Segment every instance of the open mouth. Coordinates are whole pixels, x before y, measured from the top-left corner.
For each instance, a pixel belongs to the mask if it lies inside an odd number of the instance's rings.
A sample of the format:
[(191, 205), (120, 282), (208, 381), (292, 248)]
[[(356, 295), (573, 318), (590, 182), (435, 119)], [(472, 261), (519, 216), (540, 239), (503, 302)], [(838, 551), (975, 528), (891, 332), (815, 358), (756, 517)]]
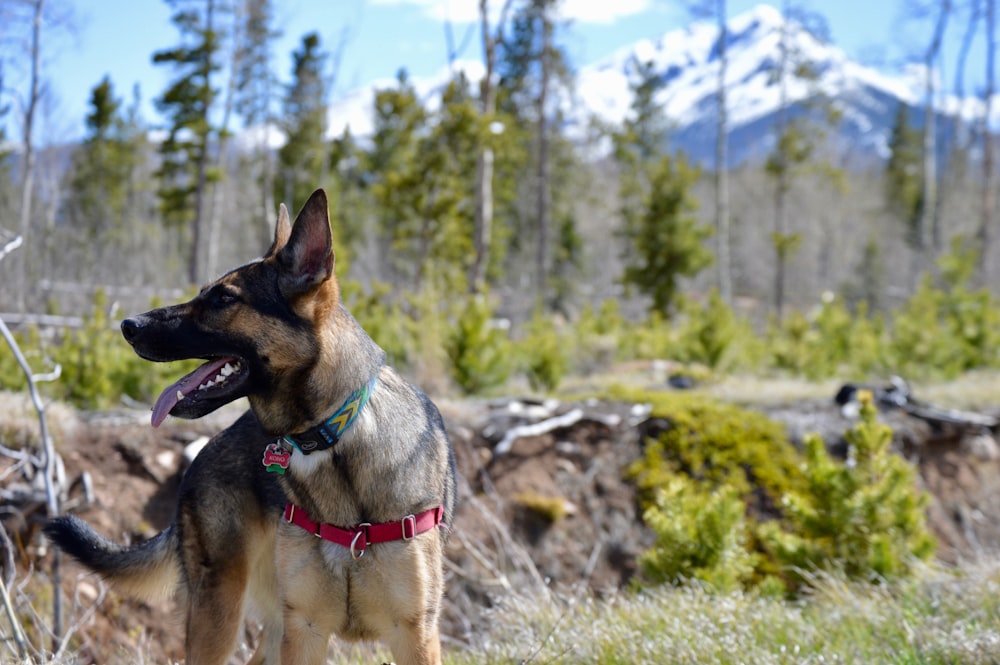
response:
[(165, 389), (158, 398), (153, 408), (151, 420), (152, 427), (158, 427), (172, 411), (180, 405), (184, 410), (202, 400), (224, 398), (245, 382), (247, 377), (246, 364), (237, 358), (227, 357), (210, 360)]

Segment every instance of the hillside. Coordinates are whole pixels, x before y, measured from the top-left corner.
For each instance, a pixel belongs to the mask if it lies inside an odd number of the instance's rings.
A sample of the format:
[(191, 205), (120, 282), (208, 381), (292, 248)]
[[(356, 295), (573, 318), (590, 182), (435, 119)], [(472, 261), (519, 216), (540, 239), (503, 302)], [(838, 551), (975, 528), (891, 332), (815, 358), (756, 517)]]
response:
[[(652, 426), (641, 407), (610, 402), (560, 403), (439, 399), (458, 457), (461, 476), (460, 511), (448, 551), (449, 580), (445, 616), (446, 643), (457, 656), (461, 648), (490, 649), (488, 636), (510, 630), (529, 613), (560, 605), (564, 598), (615, 598), (630, 587), (638, 555), (652, 540), (638, 513), (634, 488), (622, 480), (621, 468), (640, 454), (643, 433)], [(143, 411), (84, 413), (57, 407), (52, 416), (69, 479), (86, 472), (93, 481), (93, 503), (72, 509), (103, 532), (123, 541), (148, 537), (168, 524), (183, 463), (183, 447), (198, 436), (211, 433), (239, 414), (238, 406), (194, 423), (171, 420), (156, 431), (149, 427)], [(1000, 549), (1000, 453), (992, 434), (931, 426), (895, 410), (882, 413), (896, 431), (898, 450), (919, 465), (922, 481), (935, 497), (929, 513), (943, 562), (978, 559)], [(180, 658), (182, 630), (169, 602), (139, 603), (122, 599), (69, 562), (64, 571), (67, 597), (72, 599), (78, 633), (74, 648), (79, 662), (133, 662), (139, 653), (148, 663)], [(840, 443), (840, 435), (851, 423), (834, 404), (825, 385), (783, 384), (750, 386), (759, 408), (786, 425), (794, 439), (807, 431), (820, 431), (834, 450)], [(27, 563), (41, 555), (33, 581), (39, 584), (50, 560), (37, 530), (42, 514), (37, 507), (22, 513), (23, 523), (5, 519), (5, 526), (23, 542), (17, 579), (31, 580)], [(577, 409), (582, 409), (582, 419), (548, 433), (517, 438), (505, 453), (495, 445), (510, 428)], [(23, 440), (32, 424), (24, 396), (4, 394), (4, 446)], [(737, 380), (713, 387), (713, 392), (741, 401), (748, 388)], [(3, 464), (3, 486), (9, 494), (22, 480), (8, 459)], [(21, 599), (44, 603), (43, 589), (29, 584)], [(523, 605), (525, 592), (539, 604), (535, 610)], [(333, 647), (332, 655), (357, 653), (349, 648)], [(560, 503), (557, 517), (551, 512), (553, 500)], [(511, 623), (496, 624), (498, 613)], [(79, 488), (72, 495), (78, 501), (83, 496)], [(597, 605), (586, 611), (605, 612)]]

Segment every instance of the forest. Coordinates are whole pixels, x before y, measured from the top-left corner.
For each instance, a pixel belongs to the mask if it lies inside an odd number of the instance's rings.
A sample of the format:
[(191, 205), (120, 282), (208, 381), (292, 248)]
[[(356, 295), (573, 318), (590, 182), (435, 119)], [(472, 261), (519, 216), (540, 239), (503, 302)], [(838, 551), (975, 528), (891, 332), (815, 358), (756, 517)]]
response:
[[(727, 156), (726, 39), (719, 39), (712, 164), (698, 164), (672, 148), (672, 124), (662, 111), (664, 74), (636, 58), (631, 64), (631, 108), (620, 127), (594, 122), (584, 131), (569, 132), (566, 109), (573, 104), (574, 68), (562, 43), (572, 26), (559, 22), (555, 1), (481, 3), (478, 33), (485, 77), (470, 81), (461, 69), (430, 98), (420, 96), (401, 67), (395, 85), (375, 91), (372, 135), (327, 137), (332, 72), (343, 44), (325, 43), (318, 32), (302, 35), (290, 72), (274, 72), (275, 10), (269, 1), (170, 1), (179, 43), (148, 56), (174, 77), (165, 90), (148, 91), (167, 124), (153, 127), (139, 109), (139, 91), (123, 90), (107, 77), (92, 84), (84, 140), (72, 145), (46, 143), (38, 132), (47, 84), (39, 64), (60, 34), (60, 17), (70, 7), (55, 0), (4, 2), (7, 25), (31, 38), (5, 42), (5, 66), (31, 72), (24, 91), (2, 88), (8, 99), (0, 108), (20, 134), (0, 137), (0, 217), (5, 247), (0, 308), (13, 321), (39, 321), (41, 315), (87, 316), (99, 292), (126, 312), (144, 309), (152, 298), (168, 299), (263, 251), (281, 201), (294, 212), (317, 186), (330, 194), (340, 278), (359, 309), (372, 303), (410, 319), (439, 314), (453, 322), (456, 306), (481, 297), (491, 320), (503, 320), (516, 340), (535, 313), (565, 328), (608, 305), (631, 321), (653, 316), (676, 322), (714, 297), (760, 335), (836, 299), (861, 318), (892, 317), (922, 288), (992, 288), (995, 257), (994, 149), (990, 127), (994, 51), (992, 2), (915, 2), (911, 14), (933, 28), (923, 58), (927, 86), (923, 108), (899, 103), (885, 160), (856, 159), (837, 133), (843, 109), (820, 90), (803, 103), (787, 101), (786, 88), (816, 79), (818, 71), (796, 47), (801, 31), (820, 41), (828, 38), (821, 13), (791, 0), (781, 6), (786, 23), (768, 74), (783, 102), (769, 128), (770, 153), (734, 164)], [(945, 63), (941, 43), (944, 31), (985, 42), (989, 54), (980, 117), (974, 120), (935, 110), (937, 72), (957, 67), (956, 88), (964, 84), (965, 55)], [(726, 35), (726, 2), (692, 5), (692, 17), (713, 20)]]

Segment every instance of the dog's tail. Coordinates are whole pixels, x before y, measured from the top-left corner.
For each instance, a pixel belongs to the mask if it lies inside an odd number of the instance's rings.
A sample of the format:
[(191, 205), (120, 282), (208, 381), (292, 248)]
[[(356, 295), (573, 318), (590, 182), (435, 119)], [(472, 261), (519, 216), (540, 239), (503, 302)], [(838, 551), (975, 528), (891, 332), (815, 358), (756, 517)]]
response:
[(98, 534), (89, 524), (74, 516), (64, 516), (52, 520), (43, 528), (46, 536), (61, 549), (86, 567), (102, 576), (117, 590), (144, 600), (153, 600), (175, 592), (180, 575), (180, 568), (177, 531), (173, 524), (150, 539), (130, 546), (118, 544)]

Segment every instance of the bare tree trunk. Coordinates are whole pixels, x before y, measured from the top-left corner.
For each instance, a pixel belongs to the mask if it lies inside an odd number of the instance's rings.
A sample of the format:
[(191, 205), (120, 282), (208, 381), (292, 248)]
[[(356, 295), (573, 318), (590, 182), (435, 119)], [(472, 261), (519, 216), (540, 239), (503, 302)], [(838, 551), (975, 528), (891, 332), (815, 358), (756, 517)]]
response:
[(19, 255), (17, 264), (16, 307), (18, 311), (24, 312), (26, 307), (28, 283), (28, 267), (33, 246), (31, 235), (31, 223), (36, 155), (33, 139), (33, 131), (41, 94), (40, 76), (41, 60), (41, 33), (44, 4), (45, 0), (35, 0), (33, 6), (31, 43), (30, 47), (31, 67), (28, 98), (24, 113), (23, 126), (23, 159), (22, 164), (19, 215), (20, 234), (24, 241), (25, 251)]
[(541, 78), (538, 102), (538, 159), (536, 175), (537, 196), (536, 209), (538, 232), (537, 263), (537, 275), (538, 303), (544, 307), (546, 303), (549, 232), (550, 199), (549, 192), (549, 126), (547, 114), (547, 106), (551, 72), (551, 55), (553, 28), (548, 9), (542, 15), (543, 27), (543, 34), (541, 60)]
[[(494, 152), (488, 142), (483, 145), (477, 158), (475, 192), (474, 246), (475, 256), (470, 270), (469, 287), (472, 293), (481, 292), (485, 286), (491, 251), (494, 208), (493, 189), (494, 167)], [(503, 6), (495, 35), (490, 31), (488, 12), (488, 0), (479, 0), (479, 8), (482, 44), (486, 71), (481, 83), (480, 93), (481, 113), (483, 118), (488, 121), (493, 117), (496, 111), (496, 92), (493, 78), (496, 62), (496, 48), (503, 40), (503, 30), (512, 0), (506, 0)]]
[(923, 196), (919, 222), (919, 247), (922, 254), (922, 270), (927, 268), (932, 257), (928, 255), (941, 247), (939, 215), (940, 210), (937, 204), (937, 157), (936, 114), (934, 106), (935, 88), (934, 78), (935, 64), (938, 58), (951, 6), (951, 0), (941, 0), (940, 8), (931, 42), (925, 54), (925, 86), (922, 183)]
[[(966, 99), (965, 84), (965, 72), (971, 47), (977, 33), (978, 23), (982, 17), (981, 2), (976, 0), (969, 7), (970, 15), (956, 56), (955, 75), (953, 87), (955, 98), (960, 105), (957, 112), (950, 114), (949, 129), (946, 139), (946, 144), (940, 152), (944, 157), (944, 162), (940, 168), (938, 205), (939, 209), (947, 209), (949, 202), (946, 197), (950, 197), (952, 191), (961, 187), (968, 177), (968, 151), (972, 143), (973, 132), (970, 132), (963, 114)], [(980, 254), (980, 260), (977, 264), (976, 273), (977, 279), (982, 279), (984, 267), (982, 261), (985, 254)]]
[(978, 235), (979, 247), (979, 271), (982, 284), (989, 284), (989, 252), (995, 204), (995, 198), (993, 178), (993, 149), (992, 132), (989, 125), (989, 120), (992, 108), (992, 100), (995, 89), (995, 78), (994, 63), (996, 52), (995, 23), (995, 0), (986, 0), (986, 16), (985, 25), (987, 50), (986, 61), (986, 78), (983, 96), (983, 112), (981, 122), (983, 149), (981, 193), (981, 209)]
[[(969, 53), (978, 28), (978, 23), (982, 18), (981, 3), (977, 0), (970, 7), (969, 21), (962, 39), (956, 59), (954, 94), (959, 103), (964, 104), (965, 94), (964, 76)], [(962, 112), (951, 115), (952, 125), (951, 140), (956, 149), (963, 152), (970, 146), (967, 138), (969, 134), (962, 119)]]
[(728, 38), (726, 0), (717, 0), (716, 15), (719, 31), (719, 65), (717, 85), (717, 126), (716, 149), (715, 192), (716, 197), (715, 218), (718, 271), (720, 294), (726, 304), (732, 304), (732, 287), (731, 278), (729, 189), (728, 176), (728, 119), (726, 85), (725, 81), (728, 63), (727, 44)]

